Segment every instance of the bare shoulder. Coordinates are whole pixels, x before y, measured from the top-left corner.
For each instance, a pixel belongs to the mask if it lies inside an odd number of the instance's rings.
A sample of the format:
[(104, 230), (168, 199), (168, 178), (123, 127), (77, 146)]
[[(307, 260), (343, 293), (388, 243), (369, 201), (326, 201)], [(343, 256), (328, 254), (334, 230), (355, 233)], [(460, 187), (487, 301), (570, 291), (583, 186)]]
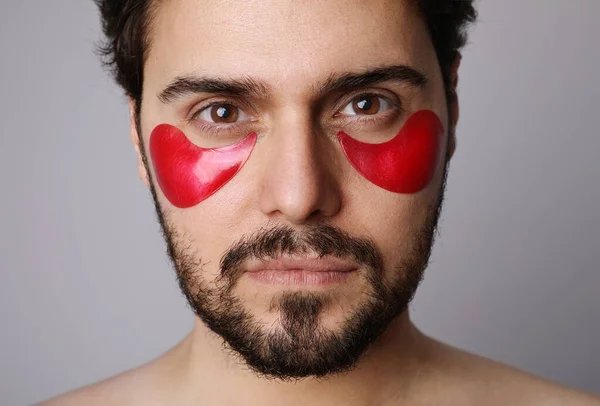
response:
[(46, 401), (35, 406), (139, 406), (152, 406), (166, 403), (162, 402), (168, 395), (169, 387), (168, 378), (177, 377), (175, 362), (177, 357), (177, 345), (176, 347), (154, 360), (137, 368), (125, 372), (105, 380), (84, 387)]
[(470, 394), (468, 398), (474, 399), (474, 404), (498, 405), (551, 406), (558, 405), (581, 406), (600, 406), (600, 398), (590, 394), (572, 389), (551, 381), (533, 375), (509, 366), (441, 343), (437, 343), (442, 358), (449, 369), (454, 370), (455, 376), (460, 376), (463, 383), (455, 386)]
[(81, 405), (98, 406), (102, 405), (107, 406), (121, 406), (140, 405), (144, 404), (151, 405), (151, 402), (144, 403), (145, 399), (143, 400), (139, 398), (139, 394), (143, 394), (141, 386), (148, 387), (148, 377), (146, 371), (146, 365), (137, 369), (123, 373), (100, 382), (72, 391), (49, 400), (35, 406), (70, 406)]
[(113, 406), (124, 404), (124, 400), (117, 395), (117, 389), (120, 385), (121, 377), (115, 377), (104, 381), (78, 389), (56, 397), (34, 406), (64, 406), (87, 405), (94, 406), (102, 404)]

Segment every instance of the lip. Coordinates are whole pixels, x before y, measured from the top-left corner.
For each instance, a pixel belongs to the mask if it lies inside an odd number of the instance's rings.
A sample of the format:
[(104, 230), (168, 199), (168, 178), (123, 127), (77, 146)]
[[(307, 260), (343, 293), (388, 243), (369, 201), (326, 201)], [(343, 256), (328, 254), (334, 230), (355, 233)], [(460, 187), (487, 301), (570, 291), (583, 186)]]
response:
[(273, 285), (325, 285), (344, 282), (350, 275), (354, 271), (358, 269), (357, 265), (351, 262), (341, 259), (329, 256), (319, 258), (296, 258), (284, 257), (261, 261), (254, 261), (246, 266), (246, 271), (249, 277), (258, 282)]

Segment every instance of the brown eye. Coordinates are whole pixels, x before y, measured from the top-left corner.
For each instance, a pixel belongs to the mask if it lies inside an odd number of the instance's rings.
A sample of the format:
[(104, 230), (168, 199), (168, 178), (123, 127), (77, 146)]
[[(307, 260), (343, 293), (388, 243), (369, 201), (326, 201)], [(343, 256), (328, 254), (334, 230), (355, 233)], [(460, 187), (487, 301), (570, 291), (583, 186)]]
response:
[(387, 98), (380, 96), (367, 94), (356, 97), (346, 105), (338, 112), (346, 116), (361, 116), (376, 115), (387, 111), (394, 108), (394, 106)]
[(193, 115), (193, 119), (215, 126), (224, 127), (230, 127), (253, 119), (245, 111), (233, 104), (222, 102), (215, 102), (217, 103), (210, 104), (199, 110)]
[(239, 114), (239, 109), (233, 105), (227, 104), (217, 104), (209, 107), (210, 111), (210, 117), (213, 122), (218, 123), (233, 123), (237, 121)]
[(380, 97), (372, 96), (363, 96), (356, 98), (352, 101), (352, 108), (354, 113), (358, 115), (364, 114), (369, 115), (377, 114), (379, 112), (381, 103), (380, 102)]

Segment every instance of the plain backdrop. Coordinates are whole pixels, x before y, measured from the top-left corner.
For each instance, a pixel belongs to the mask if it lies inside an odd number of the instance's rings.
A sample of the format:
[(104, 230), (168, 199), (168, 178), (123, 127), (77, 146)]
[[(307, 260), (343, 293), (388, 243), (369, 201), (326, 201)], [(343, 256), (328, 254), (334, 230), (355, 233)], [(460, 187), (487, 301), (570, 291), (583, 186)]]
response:
[[(480, 4), (480, 20), (472, 32), (460, 73), (461, 120), (458, 129), (458, 149), (451, 165), (441, 231), (426, 278), (411, 308), (415, 323), (427, 333), (452, 344), (563, 383), (600, 394), (600, 102), (600, 0), (482, 0)], [(137, 178), (136, 163), (128, 132), (128, 114), (125, 97), (102, 69), (92, 49), (100, 34), (97, 13), (91, 0), (1, 0), (0, 11), (0, 405), (27, 405), (147, 362), (171, 347), (191, 329), (193, 319), (178, 288), (165, 252), (148, 192)]]

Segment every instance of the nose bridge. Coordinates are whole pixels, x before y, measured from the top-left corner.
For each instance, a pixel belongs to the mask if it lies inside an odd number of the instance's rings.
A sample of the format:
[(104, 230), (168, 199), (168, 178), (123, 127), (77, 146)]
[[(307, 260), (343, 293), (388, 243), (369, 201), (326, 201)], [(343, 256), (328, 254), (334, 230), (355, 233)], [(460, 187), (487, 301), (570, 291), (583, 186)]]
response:
[(265, 179), (261, 196), (261, 210), (267, 214), (272, 215), (276, 213), (295, 223), (306, 221), (310, 218), (331, 216), (339, 210), (340, 199), (333, 173), (327, 157), (332, 151), (326, 146), (327, 141), (316, 130), (309, 112), (304, 113), (290, 109), (283, 109), (273, 121), (273, 125), (268, 136), (271, 145), (268, 164), (265, 170)]

